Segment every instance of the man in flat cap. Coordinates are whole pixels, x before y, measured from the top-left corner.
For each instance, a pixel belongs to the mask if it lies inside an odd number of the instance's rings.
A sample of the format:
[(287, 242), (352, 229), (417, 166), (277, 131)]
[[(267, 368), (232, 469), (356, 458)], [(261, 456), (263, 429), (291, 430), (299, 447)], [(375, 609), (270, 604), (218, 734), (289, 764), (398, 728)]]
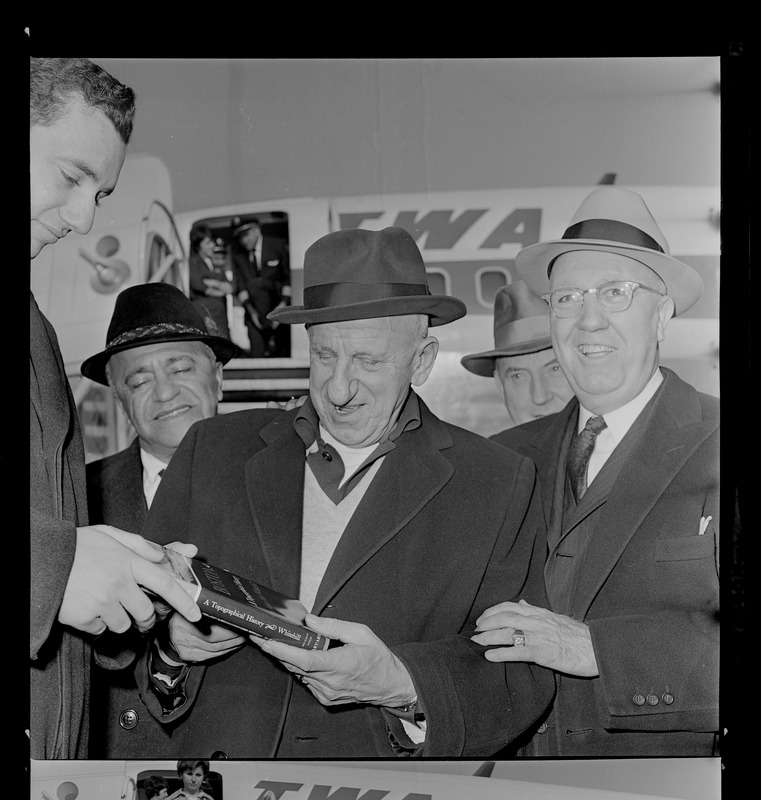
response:
[[(503, 447), (435, 418), (414, 391), (429, 375), (439, 347), (427, 328), (452, 322), (466, 312), (459, 299), (430, 295), (422, 256), (410, 234), (398, 227), (380, 231), (350, 230), (328, 234), (306, 250), (304, 305), (280, 309), (270, 316), (284, 323), (307, 324), (310, 350), (310, 395), (302, 407), (288, 411), (249, 410), (206, 420), (191, 428), (171, 461), (149, 515), (145, 534), (169, 541), (180, 530), (210, 562), (299, 598), (310, 612), (308, 625), (342, 645), (319, 653), (252, 637), (252, 643), (217, 626), (206, 632), (174, 615), (153, 649), (147, 677), (136, 673), (142, 692), (129, 707), (139, 720), (127, 731), (114, 708), (108, 732), (108, 756), (166, 758), (189, 752), (231, 757), (332, 758), (405, 755), (460, 756), (493, 754), (533, 725), (550, 703), (554, 681), (550, 671), (530, 665), (491, 664), (471, 638), (477, 616), (505, 595), (546, 604), (541, 573), (544, 551), (544, 525), (533, 464)], [(151, 686), (165, 661), (191, 665), (177, 703), (158, 708)]]
[(693, 268), (671, 256), (664, 236), (639, 195), (615, 186), (596, 189), (582, 204), (561, 239), (532, 245), (517, 253), (516, 268), (532, 289), (548, 301), (554, 351), (576, 395), (561, 413), (530, 422), (494, 436), (497, 441), (533, 459), (537, 465), (549, 530), (545, 580), (551, 610), (509, 601), (488, 610), (479, 620), (478, 643), (503, 646), (486, 653), (488, 659), (539, 663), (557, 670), (557, 693), (553, 709), (530, 744), (530, 754), (552, 756), (712, 756), (718, 732), (718, 640), (719, 400), (698, 392), (659, 363), (659, 347), (671, 317), (689, 310), (702, 293), (702, 279)]
[(513, 426), (559, 412), (574, 395), (552, 349), (546, 303), (532, 292), (524, 281), (520, 280), (501, 288), (496, 294), (494, 309), (494, 350), (464, 356), (460, 361), (467, 370), (477, 375), (494, 378)]

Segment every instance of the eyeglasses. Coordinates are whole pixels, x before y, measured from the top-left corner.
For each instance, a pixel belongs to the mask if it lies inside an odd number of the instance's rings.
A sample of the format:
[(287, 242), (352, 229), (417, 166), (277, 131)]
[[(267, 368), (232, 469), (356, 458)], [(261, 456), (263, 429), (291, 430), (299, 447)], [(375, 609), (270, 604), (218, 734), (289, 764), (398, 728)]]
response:
[(541, 296), (549, 306), (554, 316), (560, 318), (567, 318), (576, 316), (582, 308), (585, 294), (591, 293), (597, 296), (598, 301), (604, 310), (614, 313), (624, 311), (630, 307), (635, 290), (642, 289), (664, 296), (662, 292), (635, 281), (610, 281), (592, 289), (585, 290), (569, 287), (559, 288)]

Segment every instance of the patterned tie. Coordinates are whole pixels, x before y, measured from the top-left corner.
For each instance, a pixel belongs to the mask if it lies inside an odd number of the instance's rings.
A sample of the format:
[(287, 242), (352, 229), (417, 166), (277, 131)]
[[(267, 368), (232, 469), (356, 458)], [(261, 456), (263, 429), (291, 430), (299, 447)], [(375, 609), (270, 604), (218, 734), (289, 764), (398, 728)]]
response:
[(606, 423), (602, 416), (590, 417), (583, 430), (575, 438), (569, 450), (567, 465), (567, 473), (570, 479), (573, 492), (577, 503), (581, 500), (587, 488), (586, 473), (589, 460), (593, 451), (597, 435), (606, 427)]

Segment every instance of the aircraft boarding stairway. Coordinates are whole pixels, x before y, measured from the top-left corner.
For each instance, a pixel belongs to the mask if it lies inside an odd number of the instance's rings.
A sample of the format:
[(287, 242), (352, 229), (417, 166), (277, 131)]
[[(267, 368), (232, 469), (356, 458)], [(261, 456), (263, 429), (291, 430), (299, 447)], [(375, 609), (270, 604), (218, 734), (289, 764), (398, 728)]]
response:
[(220, 414), (251, 408), (265, 408), (268, 401), (286, 402), (292, 397), (298, 397), (308, 393), (309, 361), (301, 361), (289, 358), (266, 358), (262, 359), (242, 358), (234, 358), (225, 365), (223, 373), (223, 398), (219, 406)]

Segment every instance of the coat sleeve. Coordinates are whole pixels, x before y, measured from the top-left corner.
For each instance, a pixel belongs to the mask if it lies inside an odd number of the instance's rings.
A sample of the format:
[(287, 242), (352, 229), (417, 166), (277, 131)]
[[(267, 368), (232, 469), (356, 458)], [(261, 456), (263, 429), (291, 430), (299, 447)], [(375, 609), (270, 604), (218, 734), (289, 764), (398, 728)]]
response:
[(493, 663), (484, 659), (486, 648), (470, 640), (477, 619), (484, 610), (500, 602), (524, 599), (531, 604), (547, 606), (543, 577), (546, 543), (546, 531), (534, 464), (525, 458), (511, 485), (506, 481), (504, 496), (509, 498), (491, 559), (467, 622), (459, 635), (437, 641), (409, 643), (391, 649), (407, 667), (418, 692), (418, 702), (428, 724), (425, 741), (414, 754), (426, 757), (485, 756), (493, 754), (517, 738), (534, 724), (549, 706), (554, 695), (554, 677), (551, 671), (532, 664), (516, 663)]
[[(188, 515), (191, 504), (190, 500), (194, 453), (196, 441), (196, 430), (195, 425), (187, 432), (172, 459), (152, 503), (143, 532), (144, 538), (162, 545), (177, 541), (187, 541), (187, 532), (190, 526)], [(152, 634), (134, 667), (136, 684), (140, 691), (141, 700), (152, 715), (163, 724), (173, 723), (187, 714), (194, 704), (206, 667), (202, 665), (191, 666), (188, 675), (179, 688), (178, 701), (173, 710), (168, 714), (150, 689), (151, 679), (149, 675)]]
[(189, 286), (191, 298), (199, 296), (205, 296), (207, 288), (203, 280), (204, 277), (209, 277), (207, 267), (201, 258), (196, 253), (192, 253), (189, 259)]
[[(718, 568), (719, 532), (718, 449), (709, 441), (693, 458), (693, 464), (671, 484), (639, 532), (641, 543), (622, 559), (632, 576), (629, 580), (630, 610), (588, 620), (600, 675), (596, 693), (599, 716), (607, 730), (715, 732), (719, 730), (719, 572)], [(634, 695), (639, 695), (640, 703), (633, 702)]]
[(76, 526), (73, 522), (56, 518), (32, 507), (30, 513), (31, 563), (35, 566), (31, 573), (30, 622), (30, 657), (34, 660), (39, 656), (41, 650), (53, 631), (71, 570), (76, 548)]

